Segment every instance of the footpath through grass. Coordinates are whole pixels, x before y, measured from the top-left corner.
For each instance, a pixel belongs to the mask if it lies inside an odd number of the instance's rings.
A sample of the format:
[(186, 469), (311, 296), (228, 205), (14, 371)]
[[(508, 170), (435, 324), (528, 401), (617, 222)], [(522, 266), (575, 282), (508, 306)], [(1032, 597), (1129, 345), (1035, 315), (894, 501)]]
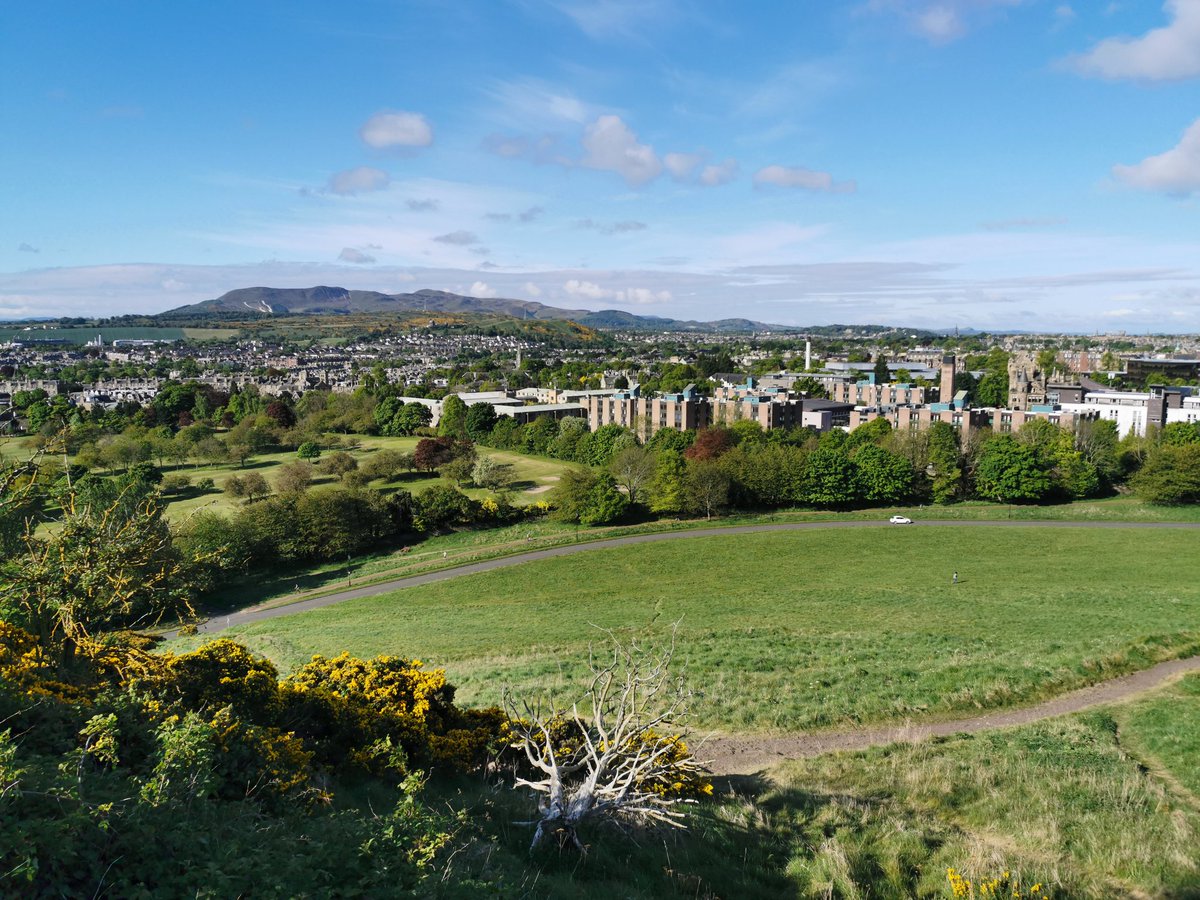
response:
[(1196, 535), (1186, 531), (1017, 527), (995, 529), (878, 528), (715, 536), (588, 552), (358, 600), (226, 631), (289, 670), (313, 655), (400, 653), (445, 668), (466, 704), (495, 703), (506, 684), (527, 692), (575, 690), (582, 680), (588, 643), (605, 639), (601, 629), (661, 638), (679, 621), (678, 659), (699, 694), (694, 705), (699, 727), (731, 731), (786, 731), (952, 715), (1028, 702), (1167, 658), (1200, 652), (1200, 567), (1195, 558)]
[(1193, 675), (1132, 702), (1014, 729), (827, 756), (783, 765), (768, 779), (738, 778), (719, 784), (716, 798), (693, 809), (687, 832), (629, 836), (612, 829), (592, 828), (584, 836), (591, 848), (586, 858), (550, 850), (528, 856), (529, 828), (514, 824), (531, 816), (519, 792), (484, 788), (475, 783), (433, 787), (440, 800), (467, 811), (478, 841), (450, 863), (451, 873), (495, 884), (497, 895), (539, 898), (800, 898), (950, 898), (946, 870), (952, 867), (976, 884), (1009, 871), (1025, 894), (1040, 882), (1052, 898), (1190, 898), (1200, 896), (1200, 802), (1194, 775), (1200, 738), (1200, 675)]

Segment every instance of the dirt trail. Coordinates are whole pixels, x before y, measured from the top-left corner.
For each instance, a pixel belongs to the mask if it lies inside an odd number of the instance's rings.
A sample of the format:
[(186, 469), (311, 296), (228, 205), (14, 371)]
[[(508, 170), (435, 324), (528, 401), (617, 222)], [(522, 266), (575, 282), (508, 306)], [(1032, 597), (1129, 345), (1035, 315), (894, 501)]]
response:
[(707, 739), (696, 754), (708, 762), (714, 772), (721, 775), (742, 775), (754, 773), (786, 760), (810, 757), (837, 751), (859, 750), (897, 742), (914, 742), (937, 736), (977, 732), (1029, 723), (1119, 701), (1147, 691), (1170, 679), (1189, 672), (1200, 671), (1200, 655), (1161, 663), (1148, 669), (1076, 690), (1030, 707), (1003, 710), (960, 719), (930, 723), (901, 725), (796, 735), (766, 736), (721, 736)]

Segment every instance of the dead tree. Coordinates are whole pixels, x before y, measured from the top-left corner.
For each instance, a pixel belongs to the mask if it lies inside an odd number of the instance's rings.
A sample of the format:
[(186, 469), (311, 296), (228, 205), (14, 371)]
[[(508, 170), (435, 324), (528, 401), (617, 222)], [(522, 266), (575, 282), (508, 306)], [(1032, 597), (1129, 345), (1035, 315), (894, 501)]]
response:
[(513, 744), (528, 763), (530, 777), (518, 777), (514, 786), (530, 789), (537, 795), (539, 818), (522, 824), (537, 826), (529, 849), (537, 848), (549, 834), (557, 836), (559, 844), (587, 852), (577, 832), (586, 821), (605, 819), (627, 826), (665, 825), (684, 828), (684, 804), (696, 802), (692, 797), (712, 791), (702, 768), (677, 733), (685, 721), (690, 694), (682, 677), (670, 673), (675, 637), (665, 649), (646, 649), (633, 642), (624, 645), (610, 631), (611, 653), (600, 660), (592, 649), (589, 662), (592, 675), (588, 688), (569, 710), (555, 707), (547, 714), (540, 703), (532, 706), (506, 692), (505, 702), (514, 739)]

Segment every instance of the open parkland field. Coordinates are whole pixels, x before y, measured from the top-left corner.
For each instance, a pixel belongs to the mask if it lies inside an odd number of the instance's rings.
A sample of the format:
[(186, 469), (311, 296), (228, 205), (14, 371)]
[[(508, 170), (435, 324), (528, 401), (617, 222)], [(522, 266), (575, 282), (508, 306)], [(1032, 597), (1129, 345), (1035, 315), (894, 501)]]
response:
[[(166, 641), (165, 650), (181, 650), (217, 636), (237, 639), (289, 671), (315, 654), (398, 654), (444, 669), (465, 705), (495, 704), (508, 687), (526, 696), (570, 697), (580, 689), (590, 643), (603, 643), (609, 629), (627, 640), (664, 641), (676, 626), (676, 661), (693, 689), (692, 742), (741, 743), (969, 719), (982, 713), (1020, 710), (1158, 663), (1200, 655), (1200, 536), (1195, 508), (1153, 508), (1127, 496), (1042, 508), (973, 504), (903, 511), (917, 519), (916, 527), (882, 525), (892, 509), (836, 513), (794, 511), (724, 520), (718, 524), (859, 523), (855, 526), (752, 533), (686, 534), (717, 522), (670, 522), (591, 530), (541, 520), (501, 529), (430, 537), (403, 556), (397, 551), (232, 587), (203, 635)], [(1004, 728), (783, 760), (752, 775), (719, 778), (716, 798), (697, 807), (689, 831), (655, 847), (631, 841), (598, 841), (588, 866), (543, 864), (532, 896), (948, 897), (948, 866), (976, 880), (1012, 871), (1025, 887), (1041, 881), (1054, 897), (1200, 898), (1200, 675), (1190, 673), (1084, 711)], [(263, 602), (280, 604), (344, 587), (418, 574), (597, 538), (610, 539), (568, 556), (525, 562), (222, 629), (221, 614)], [(527, 838), (510, 799), (464, 785), (455, 796), (519, 858)], [(517, 465), (517, 502), (530, 502), (553, 485), (563, 463), (482, 449)], [(212, 493), (172, 505), (172, 519), (205, 504), (228, 511), (237, 501)], [(382, 446), (408, 450), (416, 439), (364, 439), (354, 455), (361, 458)], [(622, 536), (664, 530), (679, 532), (656, 543), (620, 545)], [(267, 474), (295, 454), (262, 455), (249, 464)], [(234, 465), (181, 469), (222, 483)], [(420, 475), (394, 484), (416, 492), (440, 479)]]
[[(663, 640), (677, 621), (677, 660), (695, 690), (692, 737), (775, 735), (965, 718), (986, 710), (1018, 708), (1169, 659), (1200, 654), (1200, 566), (1194, 529), (1023, 525), (984, 527), (963, 524), (910, 527), (884, 526), (689, 537), (642, 545), (605, 547), (345, 602), (218, 632), (248, 644), (288, 671), (315, 653), (400, 654), (444, 668), (466, 704), (496, 703), (507, 686), (525, 694), (569, 695), (579, 687), (590, 642), (603, 642), (607, 628), (628, 639)], [(669, 848), (680, 869), (719, 896), (945, 896), (948, 865), (977, 878), (1011, 870), (1026, 884), (1048, 882), (1053, 896), (1200, 897), (1200, 675), (1191, 674), (1111, 706), (995, 731), (821, 755), (777, 765), (759, 776), (727, 778), (717, 800), (701, 807), (692, 830)], [(587, 873), (546, 871), (548, 896), (661, 895), (651, 850), (625, 844), (615, 850), (634, 882), (590, 881)], [(171, 641), (169, 649), (192, 645), (191, 638)]]

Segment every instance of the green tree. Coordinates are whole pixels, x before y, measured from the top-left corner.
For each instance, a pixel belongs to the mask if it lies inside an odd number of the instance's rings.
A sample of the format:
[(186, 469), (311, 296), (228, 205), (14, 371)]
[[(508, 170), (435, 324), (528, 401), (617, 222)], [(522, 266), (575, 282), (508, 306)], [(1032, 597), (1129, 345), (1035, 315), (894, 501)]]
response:
[(619, 486), (624, 488), (630, 504), (637, 504), (642, 498), (643, 492), (655, 474), (656, 462), (654, 453), (640, 446), (630, 446), (615, 454), (609, 464), (609, 471)]
[(597, 476), (588, 494), (579, 518), (581, 524), (592, 526), (609, 524), (619, 519), (626, 511), (629, 501), (619, 490), (612, 476), (605, 471)]
[(484, 440), (489, 436), (497, 421), (498, 417), (494, 406), (490, 403), (480, 402), (471, 405), (467, 410), (464, 421), (464, 427), (467, 435), (471, 440), (478, 441)]
[(886, 356), (883, 352), (879, 352), (875, 358), (873, 371), (875, 384), (885, 384), (891, 382), (890, 371), (888, 365), (888, 360)]
[(716, 459), (693, 459), (688, 461), (684, 479), (684, 495), (686, 508), (692, 512), (702, 514), (708, 519), (724, 510), (728, 503), (731, 484), (730, 479)]
[(804, 502), (822, 508), (836, 508), (851, 505), (858, 499), (856, 493), (856, 472), (854, 463), (842, 448), (828, 447), (820, 447), (808, 455), (803, 494)]
[(933, 502), (940, 504), (952, 503), (962, 497), (964, 486), (964, 476), (957, 432), (949, 423), (938, 421), (932, 424), (928, 432), (929, 442), (929, 465), (927, 473), (931, 480), (931, 491)]
[(853, 458), (858, 496), (870, 504), (894, 504), (910, 498), (912, 492), (913, 472), (908, 461), (874, 444), (868, 444), (859, 448)]
[(320, 446), (315, 441), (304, 441), (297, 449), (297, 456), (302, 460), (314, 460), (319, 458), (321, 454)]
[(1050, 476), (1031, 447), (1020, 443), (1010, 435), (995, 435), (985, 442), (976, 461), (975, 474), (975, 492), (982, 498), (1004, 503), (1016, 503), (1037, 502), (1046, 498), (1052, 487)]
[(561, 472), (559, 480), (547, 498), (553, 509), (552, 517), (561, 521), (572, 522), (579, 522), (585, 510), (597, 477), (593, 470), (573, 467)]
[(1130, 481), (1131, 487), (1138, 496), (1152, 503), (1165, 505), (1200, 502), (1200, 444), (1164, 445), (1149, 456), (1142, 468)]
[(439, 435), (460, 439), (467, 438), (466, 426), (467, 406), (456, 394), (448, 394), (443, 400), (441, 416), (439, 421), (438, 430)]
[(674, 449), (664, 449), (656, 452), (656, 466), (653, 478), (649, 487), (649, 503), (651, 511), (658, 514), (679, 514), (685, 509), (685, 487), (686, 463), (681, 451)]
[(481, 456), (474, 464), (471, 474), (471, 481), (481, 487), (494, 491), (499, 491), (510, 486), (514, 478), (514, 467), (510, 464), (501, 462), (493, 456)]

